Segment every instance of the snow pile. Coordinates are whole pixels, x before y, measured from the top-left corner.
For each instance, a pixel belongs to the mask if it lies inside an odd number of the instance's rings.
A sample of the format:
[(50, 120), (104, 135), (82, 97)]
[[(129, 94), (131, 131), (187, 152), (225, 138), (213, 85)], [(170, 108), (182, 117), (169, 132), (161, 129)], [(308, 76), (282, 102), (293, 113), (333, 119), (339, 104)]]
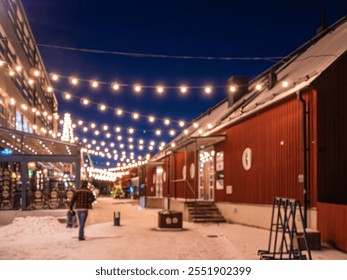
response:
[(43, 217), (33, 217), (27, 216), (29, 217), (19, 217), (15, 218), (11, 224), (4, 226), (0, 228), (0, 239), (13, 238), (11, 237), (22, 238), (28, 237), (33, 238), (37, 238), (60, 234), (66, 234), (66, 228), (65, 224), (59, 223), (56, 217), (47, 216)]

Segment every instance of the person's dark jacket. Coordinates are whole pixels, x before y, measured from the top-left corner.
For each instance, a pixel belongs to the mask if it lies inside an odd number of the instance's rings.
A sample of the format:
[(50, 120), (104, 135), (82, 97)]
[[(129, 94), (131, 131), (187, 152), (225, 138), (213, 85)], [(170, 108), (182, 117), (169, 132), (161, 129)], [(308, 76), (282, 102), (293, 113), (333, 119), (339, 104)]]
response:
[(76, 210), (87, 210), (92, 208), (92, 204), (95, 200), (95, 196), (94, 195), (89, 189), (85, 187), (82, 187), (76, 191), (71, 201), (70, 206), (70, 210), (72, 210), (74, 205), (75, 204), (76, 204), (75, 207)]

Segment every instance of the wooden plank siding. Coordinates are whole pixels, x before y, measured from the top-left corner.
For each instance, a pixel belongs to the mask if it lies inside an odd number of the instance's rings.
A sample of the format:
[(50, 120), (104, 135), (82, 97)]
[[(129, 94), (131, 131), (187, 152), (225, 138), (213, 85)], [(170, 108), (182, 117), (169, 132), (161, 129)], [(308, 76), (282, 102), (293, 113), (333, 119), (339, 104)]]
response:
[(146, 180), (145, 178), (146, 184), (146, 196), (155, 196), (156, 194), (156, 190), (155, 185), (153, 181), (153, 177), (155, 173), (156, 170), (155, 167), (149, 166), (150, 167), (146, 167)]
[(347, 205), (343, 205), (324, 203), (319, 202), (318, 205), (319, 212), (318, 213), (318, 227), (321, 233), (321, 240), (328, 243), (333, 246), (347, 252)]
[(343, 204), (347, 204), (347, 118), (347, 62), (347, 52), (341, 57), (318, 78), (314, 85), (317, 89), (318, 93), (318, 158), (318, 200), (321, 202)]
[[(182, 174), (183, 167), (186, 163), (186, 178), (190, 185), (195, 191), (196, 195), (198, 194), (197, 189), (197, 177), (196, 179), (196, 183), (194, 187), (194, 178), (191, 178), (190, 173), (190, 167), (193, 162), (194, 164), (194, 157), (195, 153), (191, 151), (180, 151), (175, 153), (172, 157), (173, 161), (172, 165), (174, 174), (171, 176), (172, 180), (183, 180), (183, 172)], [(186, 182), (177, 182), (172, 184), (172, 189), (176, 197), (183, 198), (187, 198), (191, 199), (194, 198), (194, 193), (192, 189), (188, 185)], [(197, 167), (195, 165), (195, 176), (198, 176)]]
[[(298, 183), (298, 175), (303, 173), (302, 117), (302, 104), (297, 98), (293, 98), (255, 115), (225, 130), (227, 136), (226, 140), (215, 147), (216, 152), (224, 151), (224, 186), (231, 185), (233, 190), (233, 194), (226, 194), (225, 189), (215, 191), (215, 195), (216, 201), (227, 201), (240, 203), (271, 204), (274, 196), (286, 197), (299, 199), (303, 204), (303, 183)], [(252, 168), (246, 172), (243, 168), (241, 161), (243, 150), (248, 147), (252, 149)], [(305, 98), (310, 101), (310, 109), (314, 108), (315, 104), (314, 91), (309, 91), (305, 94)], [(313, 206), (317, 202), (314, 197), (315, 191), (311, 192), (311, 200)], [(314, 132), (311, 132), (311, 137), (314, 142)], [(313, 115), (309, 115), (310, 122), (312, 122)], [(312, 130), (314, 125), (310, 125)], [(316, 186), (312, 186), (313, 191)]]

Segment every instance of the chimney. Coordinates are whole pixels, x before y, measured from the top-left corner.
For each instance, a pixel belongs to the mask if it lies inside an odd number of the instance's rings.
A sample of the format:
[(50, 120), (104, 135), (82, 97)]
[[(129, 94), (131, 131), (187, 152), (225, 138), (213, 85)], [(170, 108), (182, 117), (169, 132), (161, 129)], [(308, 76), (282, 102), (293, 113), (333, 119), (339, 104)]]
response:
[(234, 104), (240, 99), (247, 93), (249, 92), (248, 89), (248, 77), (242, 76), (232, 76), (228, 81), (228, 95), (229, 107), (230, 107)]
[(327, 12), (323, 11), (321, 17), (321, 26), (316, 29), (316, 35), (318, 35), (324, 31), (327, 27), (326, 22), (326, 13)]

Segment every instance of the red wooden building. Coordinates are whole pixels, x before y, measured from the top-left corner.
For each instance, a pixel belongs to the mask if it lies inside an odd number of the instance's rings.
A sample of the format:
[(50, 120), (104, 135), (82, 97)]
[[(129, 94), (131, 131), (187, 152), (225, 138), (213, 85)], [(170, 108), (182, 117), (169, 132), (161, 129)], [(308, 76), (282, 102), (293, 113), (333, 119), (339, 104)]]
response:
[(185, 202), (192, 200), (213, 200), (228, 221), (267, 228), (269, 228), (273, 197), (282, 197), (299, 199), (304, 208), (308, 228), (320, 230), (322, 241), (332, 242), (337, 248), (347, 251), (347, 82), (347, 17), (326, 29), (271, 68), (249, 82), (244, 77), (233, 77), (229, 79), (230, 93), (229, 98), (218, 104), (193, 122), (162, 151), (152, 158), (146, 168), (146, 185), (147, 207), (161, 207), (185, 211)]

